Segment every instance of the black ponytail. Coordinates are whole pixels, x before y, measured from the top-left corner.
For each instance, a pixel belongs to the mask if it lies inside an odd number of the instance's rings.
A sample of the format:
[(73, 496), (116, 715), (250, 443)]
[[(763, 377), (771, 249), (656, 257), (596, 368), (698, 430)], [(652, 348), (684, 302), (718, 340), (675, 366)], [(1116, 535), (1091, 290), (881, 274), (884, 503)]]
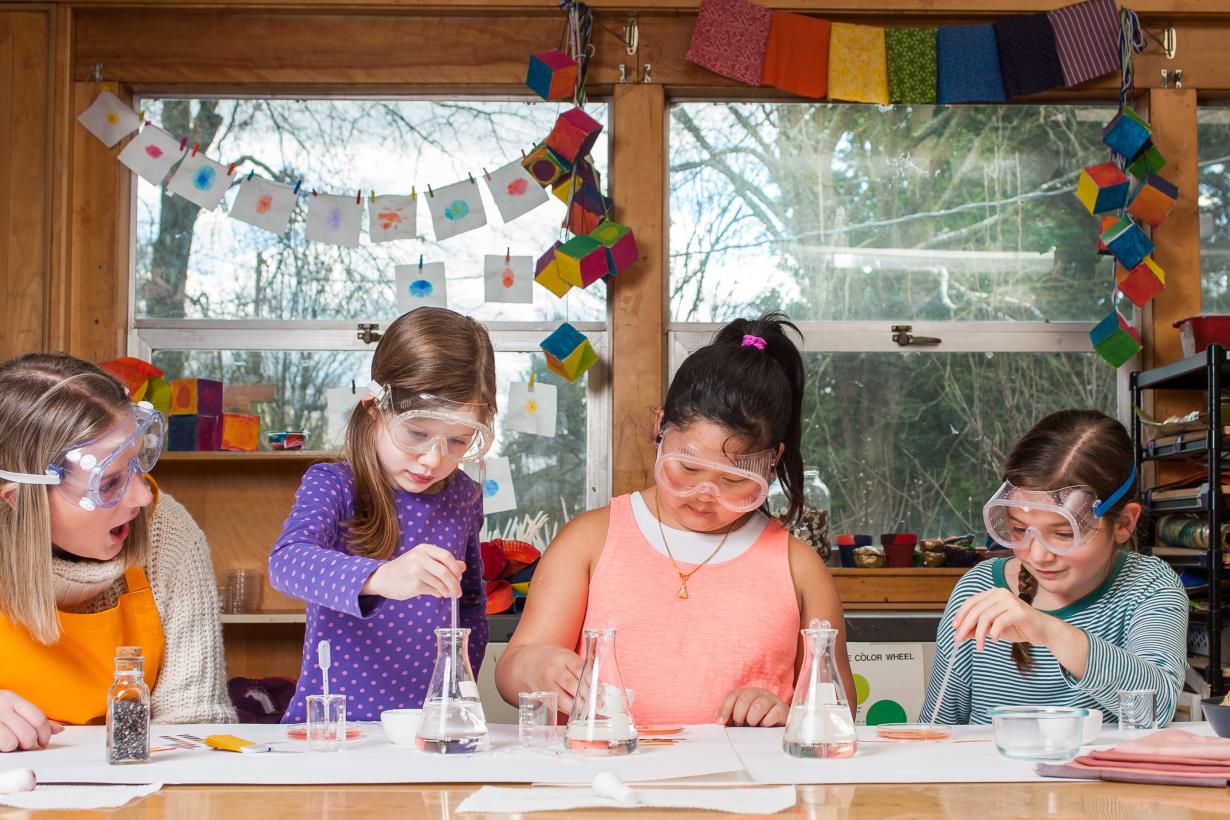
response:
[(800, 331), (784, 314), (774, 312), (754, 320), (736, 319), (717, 332), (712, 343), (687, 357), (672, 380), (663, 408), (663, 423), (681, 427), (695, 420), (708, 420), (732, 431), (740, 452), (753, 452), (785, 446), (774, 471), (790, 504), (783, 520), (789, 525), (796, 524), (803, 508), (803, 462), (801, 448), (801, 423), (805, 370), (799, 348), (786, 333), (789, 328), (802, 340)]

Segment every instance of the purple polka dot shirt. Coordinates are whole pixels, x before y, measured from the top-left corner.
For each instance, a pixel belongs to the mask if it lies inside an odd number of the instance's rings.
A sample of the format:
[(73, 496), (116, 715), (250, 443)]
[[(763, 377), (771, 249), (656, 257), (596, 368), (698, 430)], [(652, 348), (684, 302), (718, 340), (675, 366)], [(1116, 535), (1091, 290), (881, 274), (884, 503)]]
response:
[[(349, 720), (376, 721), (385, 708), (421, 708), (436, 660), (435, 628), (450, 626), (449, 600), (425, 595), (401, 601), (359, 594), (368, 577), (384, 562), (352, 554), (344, 540), (344, 523), (352, 516), (354, 480), (348, 463), (313, 465), (305, 474), (292, 510), (269, 558), (269, 581), (276, 590), (307, 602), (305, 641), (299, 684), (282, 722), (297, 723), (306, 721), (306, 695), (320, 693), (322, 676), (317, 666), (317, 642), (327, 638), (331, 643), (330, 692), (347, 694), (347, 716)], [(470, 628), (469, 657), (476, 677), (489, 639), (479, 537), (483, 517), (481, 493), (473, 480), (457, 470), (444, 490), (435, 494), (418, 494), (393, 489), (401, 533), (396, 556), (424, 542), (447, 550), (466, 564), (459, 603), (459, 625)]]

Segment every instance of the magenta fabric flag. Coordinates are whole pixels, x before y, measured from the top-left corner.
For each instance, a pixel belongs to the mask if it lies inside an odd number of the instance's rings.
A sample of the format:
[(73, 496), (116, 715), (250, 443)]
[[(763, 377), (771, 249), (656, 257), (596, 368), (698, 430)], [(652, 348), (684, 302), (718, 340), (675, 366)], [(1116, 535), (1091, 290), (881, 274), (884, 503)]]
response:
[(1114, 0), (1088, 0), (1049, 12), (1048, 17), (1054, 31), (1056, 47), (1063, 72), (1065, 85), (1073, 86), (1118, 70), (1120, 66), (1119, 40), (1120, 20)]
[(770, 11), (746, 0), (703, 0), (700, 8), (687, 55), (689, 61), (720, 75), (750, 85), (760, 86), (762, 80), (763, 64), (768, 45), (772, 16)]

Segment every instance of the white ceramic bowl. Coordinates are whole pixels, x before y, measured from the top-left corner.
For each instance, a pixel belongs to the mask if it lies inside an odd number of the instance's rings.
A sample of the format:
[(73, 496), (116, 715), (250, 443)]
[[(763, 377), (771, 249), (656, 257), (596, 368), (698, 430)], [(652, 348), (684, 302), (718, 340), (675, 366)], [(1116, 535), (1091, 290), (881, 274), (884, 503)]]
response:
[(1030, 760), (1068, 760), (1078, 753), (1081, 745), (1089, 711), (1085, 709), (1039, 706), (1001, 706), (990, 710), (995, 746), (1006, 757)]
[(422, 717), (422, 709), (393, 709), (382, 711), (380, 720), (383, 730), (387, 738), (396, 745), (412, 746), (416, 745), (416, 737)]

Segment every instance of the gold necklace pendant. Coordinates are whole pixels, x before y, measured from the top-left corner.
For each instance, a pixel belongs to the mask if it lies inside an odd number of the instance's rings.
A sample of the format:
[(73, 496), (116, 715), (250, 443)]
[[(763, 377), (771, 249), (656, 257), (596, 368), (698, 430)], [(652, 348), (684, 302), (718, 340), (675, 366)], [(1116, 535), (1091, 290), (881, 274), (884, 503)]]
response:
[(655, 491), (655, 511), (660, 535), (667, 554), (675, 568), (681, 582), (677, 595), (677, 599), (685, 599), (689, 598), (686, 586), (687, 580), (698, 570), (706, 565), (722, 548), (734, 527), (734, 522), (729, 526), (714, 551), (690, 572), (686, 574), (680, 571), (667, 542), (663, 526), (660, 505)]
[(681, 599), (687, 599), (689, 596), (686, 587), (686, 582), (681, 578), (681, 585), (677, 594), (677, 597)]

